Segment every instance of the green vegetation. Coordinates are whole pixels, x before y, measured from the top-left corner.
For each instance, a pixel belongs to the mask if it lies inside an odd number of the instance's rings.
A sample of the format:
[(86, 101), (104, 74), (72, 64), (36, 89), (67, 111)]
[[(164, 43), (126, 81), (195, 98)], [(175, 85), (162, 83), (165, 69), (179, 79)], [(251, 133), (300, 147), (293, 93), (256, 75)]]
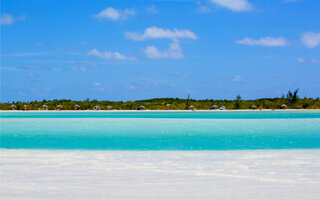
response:
[(171, 110), (181, 110), (188, 109), (188, 107), (192, 105), (199, 110), (206, 110), (215, 105), (220, 106), (224, 105), (228, 110), (239, 109), (250, 109), (253, 105), (258, 109), (280, 109), (284, 103), (288, 109), (320, 109), (320, 102), (319, 97), (315, 99), (306, 97), (302, 98), (298, 97), (299, 88), (293, 92), (289, 91), (286, 96), (284, 95), (280, 98), (265, 98), (253, 100), (243, 100), (239, 94), (235, 100), (212, 100), (214, 99), (199, 100), (191, 99), (189, 95), (187, 99), (171, 98), (157, 98), (145, 100), (129, 101), (125, 102), (121, 101), (100, 101), (87, 99), (83, 101), (75, 101), (63, 99), (59, 100), (44, 100), (40, 102), (36, 101), (28, 102), (22, 102), (0, 103), (0, 110), (10, 110), (13, 108), (17, 110), (24, 110), (26, 104), (28, 110), (41, 110), (45, 104), (48, 110), (55, 110), (59, 108), (59, 104), (61, 110), (75, 110), (75, 105), (79, 105), (79, 110), (92, 110), (97, 104), (101, 110), (108, 110), (112, 109), (125, 110), (135, 110), (140, 106), (145, 106), (146, 109), (153, 110), (165, 110), (169, 108)]

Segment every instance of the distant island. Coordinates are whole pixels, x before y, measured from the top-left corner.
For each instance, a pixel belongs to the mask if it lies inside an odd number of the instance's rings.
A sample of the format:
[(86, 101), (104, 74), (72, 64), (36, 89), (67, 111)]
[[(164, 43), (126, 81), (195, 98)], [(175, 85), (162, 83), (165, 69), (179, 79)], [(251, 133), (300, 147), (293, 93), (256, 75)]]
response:
[(59, 99), (38, 101), (24, 102), (17, 101), (17, 102), (0, 103), (0, 110), (142, 110), (146, 109), (151, 110), (195, 110), (224, 109), (230, 110), (245, 109), (320, 109), (320, 101), (319, 97), (315, 98), (306, 98), (308, 97), (301, 98), (297, 95), (299, 90), (298, 89), (292, 92), (290, 91), (281, 97), (271, 98), (264, 98), (252, 100), (243, 100), (239, 94), (234, 100), (217, 100), (211, 99), (199, 100), (191, 99), (189, 95), (187, 99), (173, 98), (156, 98), (144, 100), (128, 101), (109, 101), (105, 100), (101, 101), (88, 99), (81, 101), (76, 101), (65, 99)]

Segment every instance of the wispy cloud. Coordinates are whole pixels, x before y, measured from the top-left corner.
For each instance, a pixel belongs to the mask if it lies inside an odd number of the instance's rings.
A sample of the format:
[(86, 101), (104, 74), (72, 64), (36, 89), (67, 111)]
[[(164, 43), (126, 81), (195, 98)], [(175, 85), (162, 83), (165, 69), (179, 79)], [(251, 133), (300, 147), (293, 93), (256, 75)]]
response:
[(170, 45), (169, 48), (163, 51), (158, 50), (155, 46), (147, 46), (144, 50), (144, 52), (148, 58), (153, 59), (179, 59), (184, 57), (182, 50), (179, 44), (178, 40), (174, 40)]
[(236, 43), (239, 44), (248, 45), (252, 46), (255, 45), (260, 46), (277, 47), (284, 46), (288, 46), (289, 44), (286, 39), (287, 38), (281, 37), (276, 38), (268, 37), (258, 39), (254, 39), (246, 37), (246, 38), (240, 40), (236, 40)]
[(18, 17), (14, 17), (10, 14), (6, 13), (3, 13), (0, 17), (0, 25), (10, 25), (14, 23), (14, 21), (24, 21), (25, 19), (25, 15), (23, 15)]
[(245, 80), (239, 75), (235, 75), (235, 77), (233, 79), (234, 82), (241, 82)]
[(136, 14), (135, 10), (131, 9), (126, 9), (122, 10), (120, 9), (116, 9), (112, 7), (108, 7), (97, 14), (93, 16), (94, 18), (101, 19), (106, 19), (114, 21), (127, 19), (130, 16), (132, 16)]
[(119, 53), (120, 52), (114, 51), (116, 52), (108, 51), (102, 52), (98, 51), (95, 47), (95, 49), (93, 49), (86, 54), (89, 56), (96, 56), (102, 59), (107, 60), (135, 60), (135, 58), (133, 57), (124, 55)]
[(316, 59), (312, 59), (311, 62), (314, 63), (320, 63), (320, 60)]
[(297, 59), (297, 62), (302, 63), (314, 63), (315, 64), (320, 63), (320, 60), (314, 58), (312, 59), (305, 59), (300, 57), (300, 58)]
[(227, 8), (231, 10), (239, 12), (242, 11), (249, 11), (253, 9), (253, 6), (246, 0), (211, 0), (210, 2), (219, 6)]
[(82, 66), (82, 67), (77, 66), (73, 66), (71, 70), (77, 72), (87, 72), (87, 68)]
[(310, 32), (306, 32), (301, 35), (301, 40), (304, 45), (309, 48), (313, 48), (319, 46), (320, 44), (320, 32), (318, 33)]
[(202, 13), (210, 13), (212, 11), (211, 8), (207, 7), (208, 6), (202, 5), (202, 4), (198, 2), (198, 5), (197, 12)]
[(3, 25), (11, 25), (13, 23), (13, 19), (12, 15), (5, 13), (3, 13), (0, 17), (0, 24)]
[(160, 11), (156, 8), (157, 7), (153, 5), (151, 6), (146, 8), (146, 12), (153, 14), (158, 14), (159, 12)]
[(189, 30), (185, 29), (172, 29), (174, 30), (159, 28), (155, 26), (154, 26), (152, 27), (146, 28), (143, 34), (141, 34), (134, 32), (125, 32), (125, 34), (126, 38), (134, 40), (139, 41), (150, 39), (180, 39), (184, 38), (196, 40), (198, 38), (195, 33)]
[(304, 58), (299, 57), (298, 59), (297, 57), (297, 61), (300, 63), (305, 63), (306, 62)]
[(17, 53), (5, 54), (1, 54), (2, 57), (21, 57), (34, 56), (38, 56), (49, 55), (51, 54), (36, 52), (23, 52), (21, 53)]

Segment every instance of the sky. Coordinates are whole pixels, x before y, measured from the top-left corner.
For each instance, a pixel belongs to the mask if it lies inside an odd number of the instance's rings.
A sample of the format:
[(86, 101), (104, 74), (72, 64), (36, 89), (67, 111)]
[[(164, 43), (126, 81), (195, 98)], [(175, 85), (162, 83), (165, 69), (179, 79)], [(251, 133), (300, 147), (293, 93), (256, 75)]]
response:
[(121, 101), (155, 98), (187, 98), (188, 93), (194, 99), (234, 99), (239, 93), (243, 99), (252, 99), (268, 97), (280, 97), (289, 90), (300, 88), (300, 97), (320, 97), (320, 0), (314, 0), (181, 0), (97, 0), (93, 1), (75, 0), (27, 0), (2, 0), (0, 17), (1, 39), (1, 102), (42, 100), (47, 99), (67, 99), (80, 100), (89, 99)]

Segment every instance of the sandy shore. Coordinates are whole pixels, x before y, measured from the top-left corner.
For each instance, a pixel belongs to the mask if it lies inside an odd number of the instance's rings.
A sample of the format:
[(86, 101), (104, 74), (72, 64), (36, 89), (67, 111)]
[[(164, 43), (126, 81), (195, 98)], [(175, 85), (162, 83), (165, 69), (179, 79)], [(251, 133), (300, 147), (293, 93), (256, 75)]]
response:
[(1, 178), (0, 185), (2, 199), (11, 200), (37, 199), (58, 200), (116, 199), (127, 200), (141, 200), (174, 199), (193, 200), (197, 199), (206, 200), (228, 200), (232, 199), (243, 200), (277, 200), (282, 199), (299, 200), (304, 199), (315, 200), (320, 198), (320, 149), (308, 150), (267, 150), (245, 151), (117, 151), (84, 151), (72, 150), (68, 151), (30, 150), (8, 150), (0, 149)]
[(30, 110), (26, 111), (22, 110), (0, 110), (0, 112), (235, 112), (248, 111), (257, 112), (266, 111), (270, 111), (274, 112), (275, 111), (282, 111), (280, 112), (287, 111), (320, 111), (320, 109), (278, 109), (274, 110), (270, 109), (256, 110), (248, 109), (245, 109), (241, 110), (60, 110), (62, 111), (54, 110)]

